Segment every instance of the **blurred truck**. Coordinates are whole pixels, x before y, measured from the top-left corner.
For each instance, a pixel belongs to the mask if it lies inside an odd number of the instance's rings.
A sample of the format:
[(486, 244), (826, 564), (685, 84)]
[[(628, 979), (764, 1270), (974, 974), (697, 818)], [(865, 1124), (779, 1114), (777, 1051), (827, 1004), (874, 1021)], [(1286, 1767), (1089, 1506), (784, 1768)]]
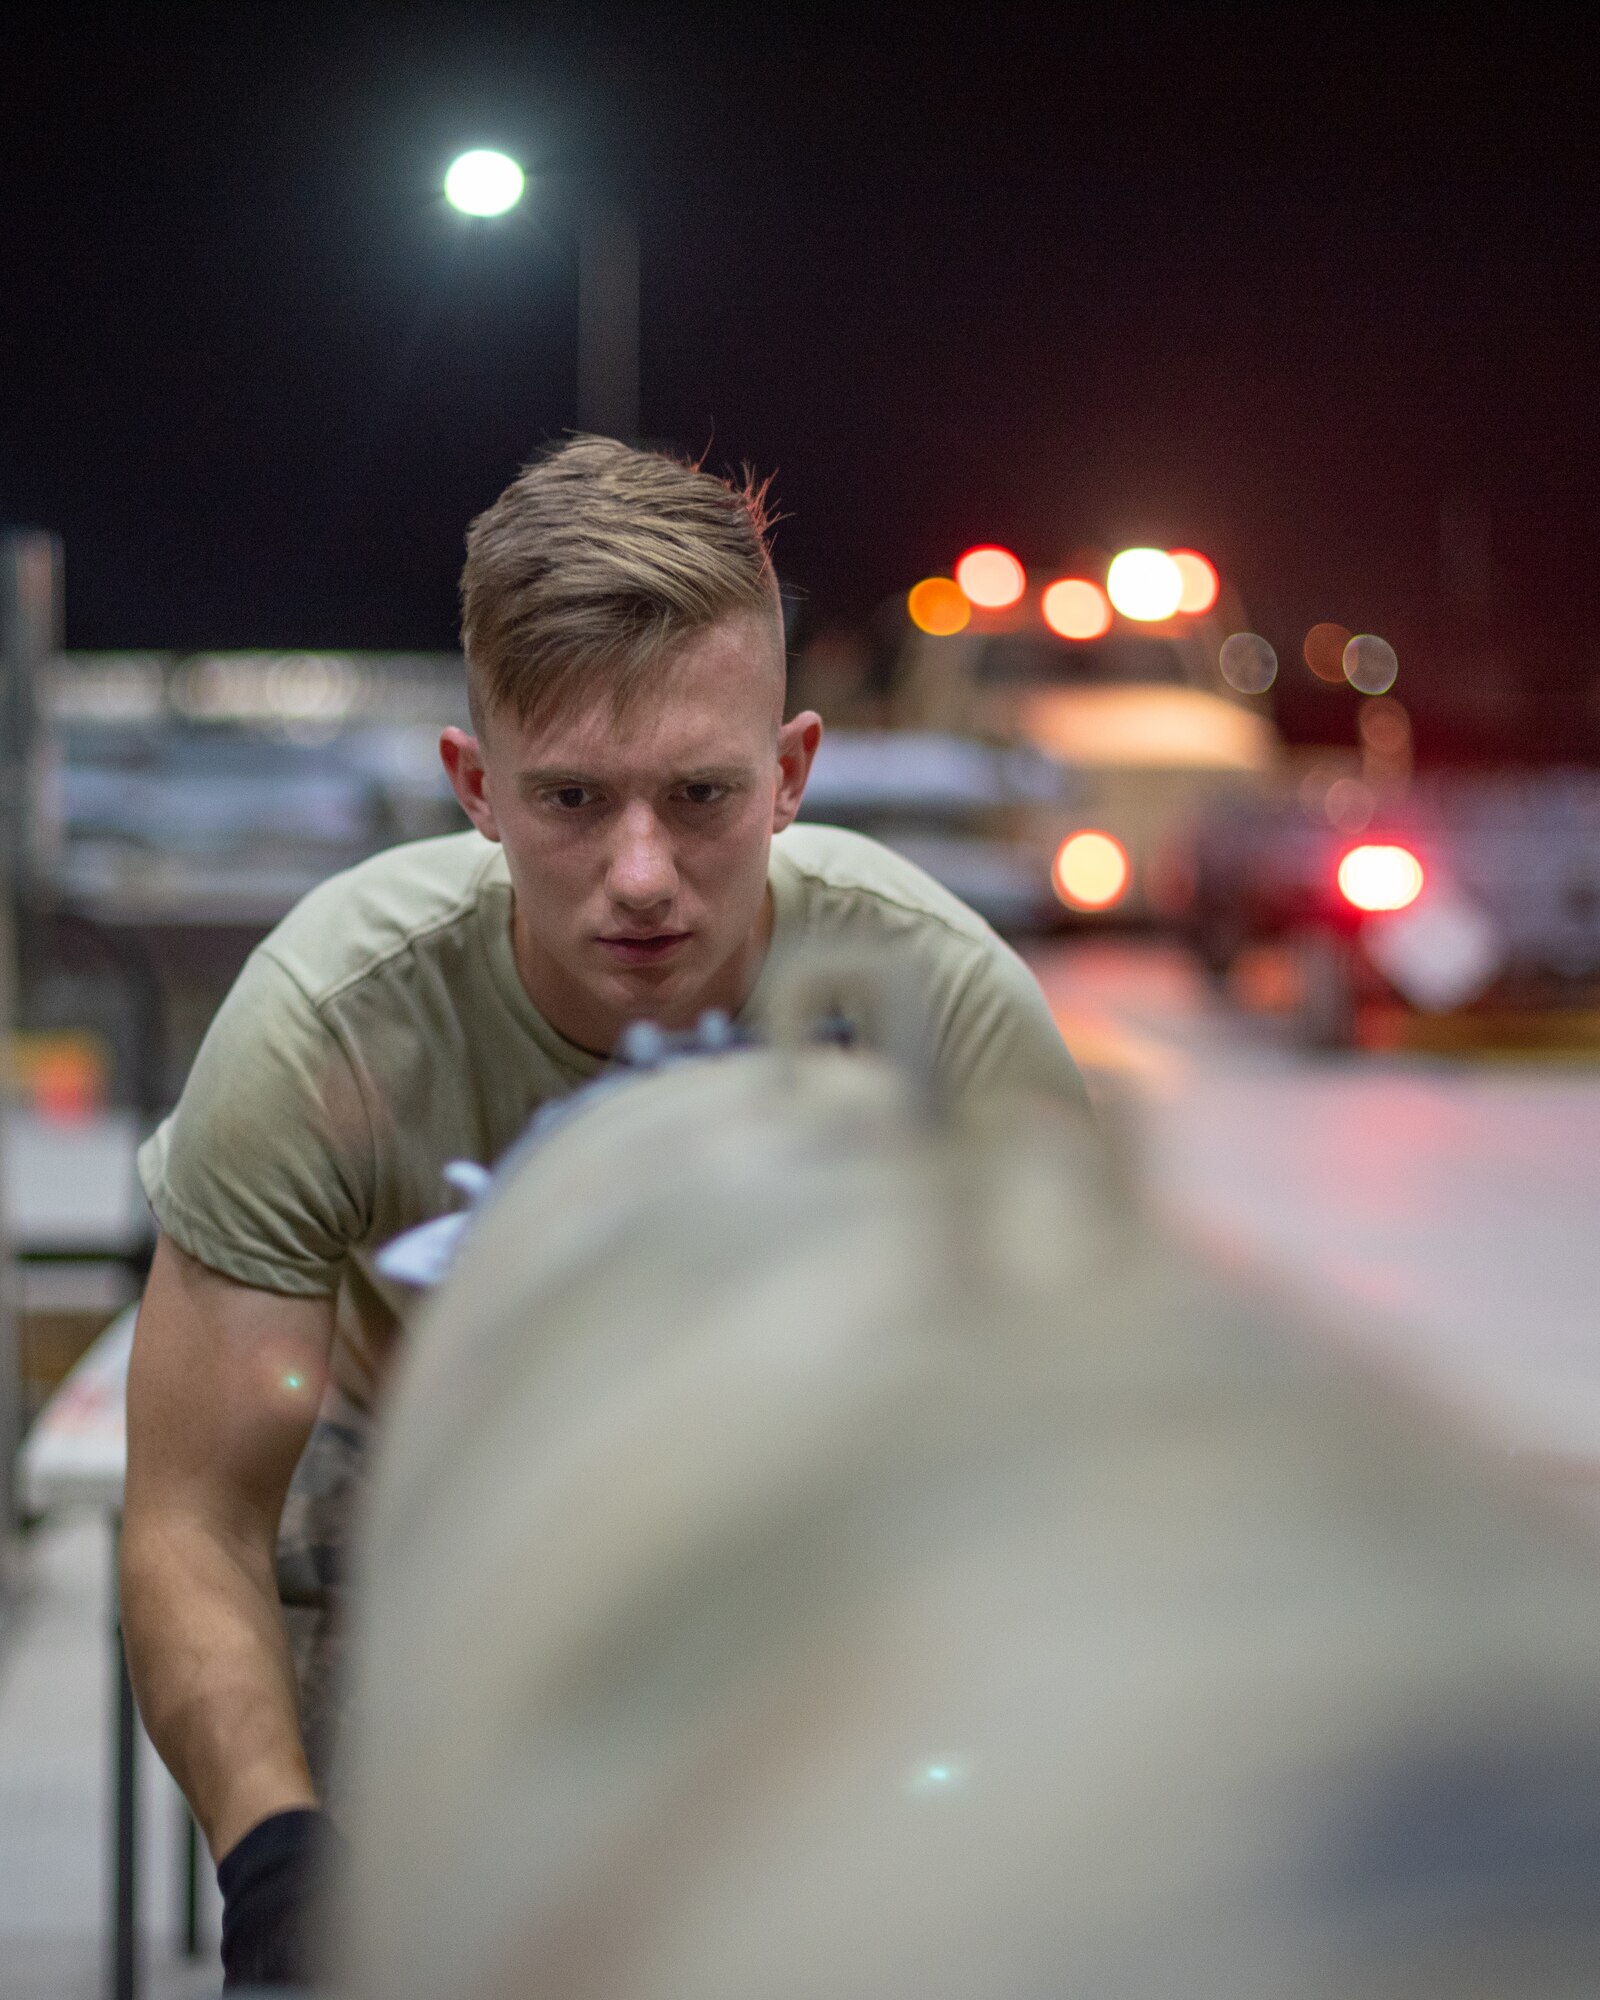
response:
[[(1074, 774), (1070, 795), (1009, 824), (1005, 833), (1028, 850), (1039, 915), (1057, 922), (1164, 919), (1173, 907), (1173, 884), (1187, 880), (1186, 859), (1195, 824), (1221, 802), (1266, 795), (1283, 752), (1260, 685), (1225, 674), (1224, 641), (1245, 623), (1236, 599), (1219, 591), (1215, 570), (1193, 552), (1125, 551), (1096, 575), (1048, 576), (1027, 572), (1006, 550), (969, 550), (950, 579), (930, 578), (911, 592), (892, 696), (894, 721), (903, 728), (938, 731), (1044, 756)], [(1184, 604), (1117, 588), (1117, 568), (1131, 557), (1142, 559), (1159, 586), (1164, 565), (1187, 559), (1210, 579)]]

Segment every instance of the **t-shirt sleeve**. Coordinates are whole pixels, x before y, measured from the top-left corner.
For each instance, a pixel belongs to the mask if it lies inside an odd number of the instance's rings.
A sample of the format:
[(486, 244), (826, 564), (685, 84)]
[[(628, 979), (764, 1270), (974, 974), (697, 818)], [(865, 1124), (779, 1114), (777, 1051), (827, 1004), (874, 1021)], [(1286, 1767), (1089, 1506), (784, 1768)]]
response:
[(160, 1227), (182, 1250), (224, 1275), (256, 1288), (302, 1297), (335, 1293), (349, 1251), (364, 1238), (373, 1209), (373, 1146), (370, 1122), (350, 1055), (294, 978), (266, 949), (253, 953), (207, 1031), (177, 1107), (140, 1151), (138, 1165), (145, 1192)]
[(1014, 951), (997, 939), (987, 946), (974, 944), (970, 966), (956, 985), (938, 1030), (940, 1070), (948, 1090), (958, 1101), (997, 1091), (1053, 1097), (1086, 1109), (1088, 1101), (1081, 1075), (1064, 1042), (1036, 979)]

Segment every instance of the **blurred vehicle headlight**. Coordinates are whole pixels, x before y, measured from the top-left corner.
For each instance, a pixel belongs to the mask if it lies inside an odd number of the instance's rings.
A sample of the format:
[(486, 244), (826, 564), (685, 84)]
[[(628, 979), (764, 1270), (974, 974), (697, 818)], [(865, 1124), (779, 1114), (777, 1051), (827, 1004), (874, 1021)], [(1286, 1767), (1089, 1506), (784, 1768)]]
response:
[(1106, 590), (1112, 604), (1124, 617), (1143, 622), (1162, 622), (1177, 612), (1184, 593), (1185, 579), (1178, 565), (1166, 552), (1150, 548), (1137, 548), (1123, 551), (1109, 565)]
[(1125, 848), (1113, 836), (1100, 830), (1084, 829), (1069, 835), (1059, 846), (1052, 869), (1052, 882), (1059, 899), (1069, 907), (1087, 910), (1105, 910), (1116, 904), (1128, 889), (1132, 871)]

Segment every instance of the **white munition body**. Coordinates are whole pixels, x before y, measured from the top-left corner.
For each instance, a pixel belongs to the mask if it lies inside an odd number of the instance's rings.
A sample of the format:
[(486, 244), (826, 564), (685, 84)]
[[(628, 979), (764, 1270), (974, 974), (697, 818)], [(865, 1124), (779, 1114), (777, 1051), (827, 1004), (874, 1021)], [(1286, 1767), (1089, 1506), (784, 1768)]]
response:
[(1228, 1281), (1161, 1242), (1112, 1190), (1092, 1133), (1057, 1114), (999, 1102), (965, 1125), (947, 1119), (875, 1056), (743, 1052), (651, 1075), (570, 1120), (489, 1198), (416, 1334), (386, 1417), (362, 1579), (347, 1799), (355, 1862), (343, 1914), (344, 1986), (358, 2000), (940, 2000), (1460, 2000), (1556, 2000), (1600, 1969), (1600, 1581), (1584, 1548), (1447, 1438), (1426, 1432)]

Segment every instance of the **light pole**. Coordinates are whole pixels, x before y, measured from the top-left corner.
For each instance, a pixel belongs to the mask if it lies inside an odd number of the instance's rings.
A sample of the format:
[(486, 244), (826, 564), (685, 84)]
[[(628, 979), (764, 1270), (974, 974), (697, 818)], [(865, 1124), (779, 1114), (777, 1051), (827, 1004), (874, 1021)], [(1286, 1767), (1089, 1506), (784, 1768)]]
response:
[[(538, 185), (542, 208), (573, 233), (578, 256), (577, 419), (579, 429), (632, 441), (639, 435), (639, 259), (637, 230), (631, 216), (615, 202), (565, 178), (541, 178)], [(507, 155), (480, 148), (454, 160), (443, 182), (446, 198), (461, 214), (485, 220), (508, 213), (522, 199), (527, 183), (521, 167)]]

